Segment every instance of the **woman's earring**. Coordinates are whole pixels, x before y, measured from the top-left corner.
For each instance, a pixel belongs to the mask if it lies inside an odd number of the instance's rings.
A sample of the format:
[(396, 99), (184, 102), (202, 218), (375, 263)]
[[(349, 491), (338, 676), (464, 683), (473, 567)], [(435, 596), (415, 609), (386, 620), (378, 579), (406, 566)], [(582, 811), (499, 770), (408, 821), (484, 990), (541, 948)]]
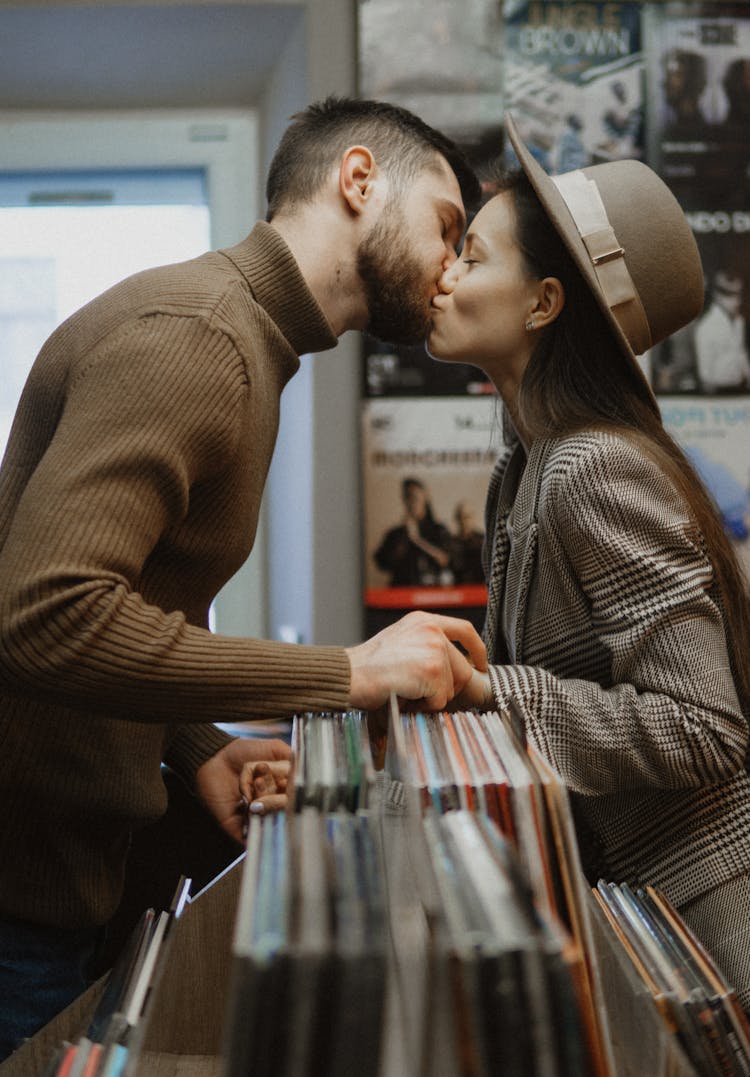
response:
[(530, 317), (526, 322), (525, 325), (526, 330), (531, 330), (534, 328), (535, 324), (534, 319)]

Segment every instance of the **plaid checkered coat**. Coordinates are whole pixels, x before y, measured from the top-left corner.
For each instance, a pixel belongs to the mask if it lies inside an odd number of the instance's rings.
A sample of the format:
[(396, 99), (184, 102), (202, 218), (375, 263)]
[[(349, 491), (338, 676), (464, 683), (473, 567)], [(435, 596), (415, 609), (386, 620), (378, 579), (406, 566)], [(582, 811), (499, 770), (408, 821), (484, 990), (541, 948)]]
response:
[(735, 876), (750, 872), (750, 783), (746, 769), (749, 721), (738, 702), (722, 612), (702, 536), (687, 506), (663, 472), (632, 442), (613, 433), (585, 432), (571, 437), (534, 442), (528, 458), (519, 446), (500, 458), (488, 493), (486, 560), (490, 596), (485, 634), (491, 662), (490, 676), (499, 707), (512, 695), (525, 711), (529, 739), (554, 765), (570, 790), (587, 875), (660, 887), (678, 906)]

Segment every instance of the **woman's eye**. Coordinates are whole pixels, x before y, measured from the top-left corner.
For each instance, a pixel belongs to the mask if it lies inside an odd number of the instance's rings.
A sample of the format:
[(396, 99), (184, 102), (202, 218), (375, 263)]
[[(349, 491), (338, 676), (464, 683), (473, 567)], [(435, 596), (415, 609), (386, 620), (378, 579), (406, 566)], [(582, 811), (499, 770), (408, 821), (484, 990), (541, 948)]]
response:
[(466, 259), (463, 259), (464, 264), (470, 265), (475, 264), (477, 264), (477, 260), (469, 258), (464, 258)]

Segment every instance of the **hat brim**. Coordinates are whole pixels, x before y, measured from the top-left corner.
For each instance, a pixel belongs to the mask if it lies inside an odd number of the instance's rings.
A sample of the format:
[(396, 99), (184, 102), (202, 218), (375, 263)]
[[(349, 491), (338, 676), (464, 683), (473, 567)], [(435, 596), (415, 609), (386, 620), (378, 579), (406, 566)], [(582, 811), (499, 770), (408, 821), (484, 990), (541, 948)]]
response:
[[(648, 403), (658, 411), (659, 407), (650, 384), (623, 330), (612, 311), (602, 290), (589, 254), (567, 205), (555, 184), (524, 144), (512, 115), (506, 112), (505, 119), (506, 131), (521, 166), (556, 230), (588, 286), (612, 331), (620, 351), (624, 356), (635, 386)], [(590, 169), (583, 167), (582, 172), (587, 175)]]

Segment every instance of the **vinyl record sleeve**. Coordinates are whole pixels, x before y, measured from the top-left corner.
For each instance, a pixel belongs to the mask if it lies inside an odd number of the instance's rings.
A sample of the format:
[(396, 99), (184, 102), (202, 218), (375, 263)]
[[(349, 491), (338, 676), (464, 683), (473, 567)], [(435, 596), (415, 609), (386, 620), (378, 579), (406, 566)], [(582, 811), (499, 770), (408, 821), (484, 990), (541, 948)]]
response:
[(136, 992), (140, 990), (139, 979), (146, 961), (152, 936), (156, 922), (156, 911), (151, 907), (142, 914), (138, 928), (137, 939), (133, 953), (133, 959), (127, 973), (127, 977), (121, 1001), (123, 1015), (128, 1023), (132, 1024), (132, 1017), (131, 1008)]
[(461, 748), (462, 755), (469, 772), (474, 810), (490, 816), (500, 827), (501, 823), (500, 813), (496, 795), (485, 755), (480, 752), (475, 733), (470, 724), (470, 716), (464, 712), (454, 712), (451, 716), (453, 729)]
[(327, 1066), (327, 1051), (322, 1032), (331, 1023), (330, 1000), (333, 988), (332, 917), (330, 886), (330, 852), (324, 839), (323, 818), (313, 807), (306, 807), (295, 817), (291, 830), (290, 860), (291, 886), (290, 965), (289, 1004), (291, 1023), (284, 1077), (312, 1077), (313, 1071), (325, 1074)]
[(660, 915), (665, 932), (670, 933), (676, 945), (682, 950), (696, 975), (702, 982), (706, 993), (722, 1026), (739, 1073), (750, 1073), (750, 1026), (744, 1010), (740, 1005), (735, 991), (725, 980), (703, 947), (687, 927), (682, 919), (663, 894), (648, 886), (642, 894), (656, 915)]
[(171, 915), (166, 911), (162, 911), (156, 918), (149, 937), (148, 946), (126, 1005), (125, 1016), (129, 1025), (135, 1026), (142, 1016), (159, 958), (165, 941)]
[(541, 790), (520, 749), (512, 737), (507, 725), (499, 714), (495, 712), (482, 715), (480, 720), (485, 731), (508, 775), (514, 826), (518, 839), (518, 847), (521, 859), (526, 868), (536, 899), (543, 910), (552, 911), (554, 907), (554, 893), (549, 864), (549, 844), (546, 839), (546, 821), (540, 807), (542, 800)]
[(507, 1026), (499, 1039), (485, 1040), (488, 1052), (493, 1060), (490, 1064), (519, 1064), (526, 1050), (533, 1059), (532, 1071), (543, 1077), (554, 1077), (556, 1070), (548, 987), (540, 936), (528, 887), (518, 884), (522, 877), (517, 867), (511, 867), (512, 855), (502, 844), (502, 836), (490, 837), (482, 821), (472, 813), (456, 812), (446, 816), (441, 823), (453, 853), (464, 874), (464, 894), (473, 889), (487, 922), (487, 937), (483, 952), (495, 958), (494, 972), (485, 962), (481, 967), (485, 977), (499, 975), (495, 991), (508, 1004), (508, 992), (514, 993), (516, 1012), (496, 1012), (492, 1001), (481, 993), (487, 1035), (502, 1019)]
[(436, 811), (443, 812), (454, 810), (459, 807), (459, 798), (457, 785), (449, 763), (445, 744), (441, 732), (437, 727), (434, 716), (418, 713), (410, 717), (412, 722), (415, 738), (418, 740), (427, 771), (428, 790), (432, 804)]
[(293, 717), (290, 744), (292, 754), (290, 783), (292, 787), (291, 804), (295, 811), (299, 811), (304, 807), (305, 787), (305, 773), (307, 767), (304, 734), (304, 719), (302, 715), (298, 714)]
[(704, 1068), (705, 1072), (732, 1073), (728, 1048), (719, 1032), (703, 991), (693, 992), (687, 982), (684, 967), (677, 961), (667, 939), (659, 930), (638, 897), (626, 883), (610, 886), (621, 906), (639, 944), (654, 963), (674, 1010), (680, 1036), (687, 1053), (697, 1066)]
[(450, 999), (449, 1016), (454, 1028), (456, 1048), (455, 1071), (463, 1077), (490, 1077), (482, 1024), (480, 1017), (481, 998), (477, 954), (478, 929), (466, 901), (466, 894), (462, 890), (462, 875), (453, 858), (438, 816), (427, 814), (422, 822), (446, 925), (446, 959), (441, 969), (447, 974), (446, 993)]
[(513, 817), (509, 777), (506, 769), (486, 734), (479, 715), (470, 712), (462, 715), (461, 720), (471, 746), (475, 759), (479, 760), (487, 779), (485, 790), (488, 806), (488, 814), (498, 823), (504, 834), (518, 847), (518, 835)]
[(738, 1049), (739, 1045), (724, 1012), (722, 1003), (701, 976), (692, 956), (684, 948), (657, 906), (644, 891), (640, 889), (631, 896), (637, 904), (651, 933), (657, 938), (675, 969), (675, 973), (684, 985), (686, 1007), (690, 1010), (699, 1033), (705, 1038), (715, 1062), (722, 1072), (733, 1074), (747, 1069), (747, 1061)]
[(639, 921), (616, 884), (608, 884), (600, 882), (597, 887), (612, 920), (616, 922), (621, 936), (626, 942), (626, 951), (632, 959), (635, 953), (637, 960), (636, 966), (644, 979), (669, 1027), (677, 1036), (687, 1055), (700, 1072), (713, 1073), (713, 1061), (708, 1048), (696, 1025), (692, 1010), (685, 1007), (679, 997), (677, 988), (665, 968), (663, 958), (656, 949), (648, 944), (641, 930)]
[(606, 1073), (614, 1068), (607, 1040), (608, 1029), (604, 1013), (599, 969), (590, 921), (588, 901), (589, 890), (582, 870), (569, 798), (566, 787), (550, 765), (530, 744), (527, 751), (531, 763), (539, 774), (546, 801), (555, 856), (555, 865), (560, 877), (564, 899), (561, 921), (572, 937), (581, 955), (580, 965), (576, 969), (575, 977), (589, 1054), (596, 1073)]
[(329, 1040), (330, 1046), (329, 1077), (347, 1077), (360, 1074), (364, 1077), (378, 1077), (386, 980), (386, 970), (383, 934), (383, 905), (374, 865), (375, 855), (369, 820), (365, 814), (351, 815), (337, 813), (326, 818), (326, 831), (333, 853), (334, 875), (333, 893), (335, 918), (334, 961), (336, 992)]
[(438, 726), (442, 734), (449, 766), (454, 775), (459, 801), (459, 807), (464, 810), (475, 811), (479, 809), (478, 784), (473, 761), (465, 754), (463, 742), (459, 734), (456, 719), (454, 714), (447, 712), (440, 716)]
[(287, 816), (279, 813), (263, 818), (254, 815), (249, 822), (246, 856), (243, 869), (233, 943), (230, 1000), (226, 1027), (224, 1053), (229, 1071), (233, 1073), (255, 1072), (260, 1077), (271, 1077), (264, 1068), (266, 1060), (274, 1059), (277, 1068), (283, 1064), (289, 1014), (287, 1002), (288, 973), (289, 865), (287, 838)]
[(100, 1042), (117, 1038), (125, 1032), (127, 1024), (124, 1014), (126, 1002), (134, 977), (137, 973), (138, 958), (143, 949), (145, 937), (150, 930), (155, 912), (152, 908), (144, 911), (114, 965), (103, 993), (95, 1010), (87, 1030), (87, 1035), (94, 1041)]
[(404, 776), (404, 781), (415, 786), (418, 792), (420, 805), (423, 810), (430, 806), (434, 806), (427, 760), (421, 738), (411, 715), (405, 714), (398, 718), (398, 724), (403, 733), (403, 749), (404, 753), (402, 772)]

